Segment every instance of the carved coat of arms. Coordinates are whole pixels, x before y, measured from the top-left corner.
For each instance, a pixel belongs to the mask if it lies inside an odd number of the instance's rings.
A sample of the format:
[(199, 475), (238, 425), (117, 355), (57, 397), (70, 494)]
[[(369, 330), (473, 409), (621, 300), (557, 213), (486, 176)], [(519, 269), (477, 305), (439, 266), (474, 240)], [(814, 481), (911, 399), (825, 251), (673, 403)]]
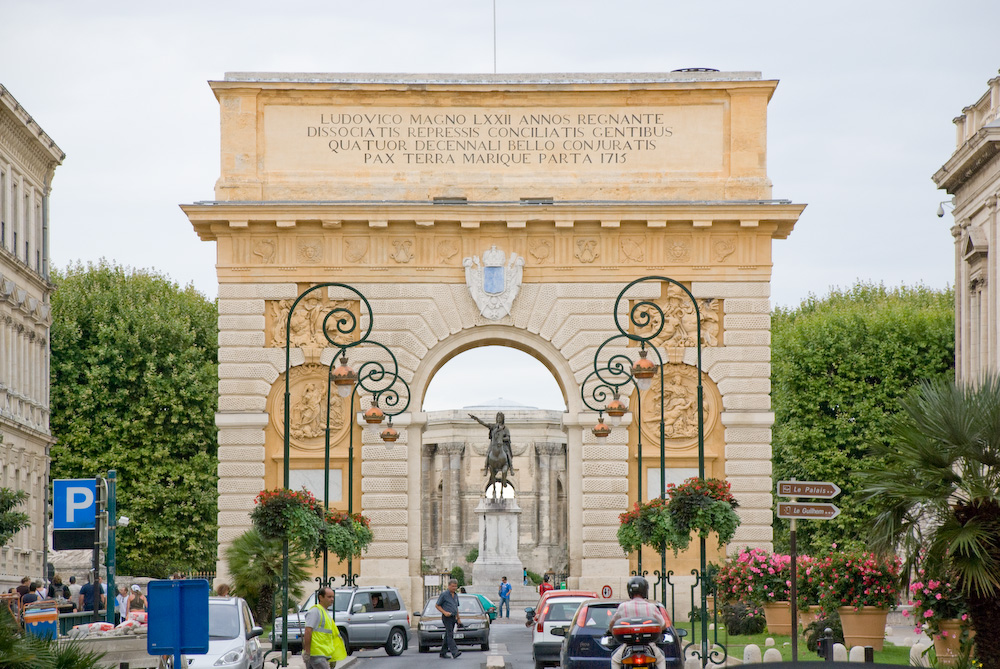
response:
[(524, 259), (512, 252), (508, 262), (505, 252), (493, 245), (483, 253), (481, 264), (478, 256), (466, 257), (463, 261), (466, 277), (466, 281), (472, 297), (482, 316), (490, 320), (499, 320), (509, 314), (513, 303), (521, 287)]

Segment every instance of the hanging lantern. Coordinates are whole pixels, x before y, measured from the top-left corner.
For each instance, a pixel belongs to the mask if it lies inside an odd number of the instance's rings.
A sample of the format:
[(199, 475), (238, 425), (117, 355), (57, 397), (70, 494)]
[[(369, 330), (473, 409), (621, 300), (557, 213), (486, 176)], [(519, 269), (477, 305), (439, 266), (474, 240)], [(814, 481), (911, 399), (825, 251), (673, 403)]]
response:
[(608, 425), (604, 423), (602, 414), (599, 414), (599, 418), (598, 423), (593, 427), (592, 431), (595, 436), (598, 443), (601, 444), (605, 443), (606, 439), (610, 434), (612, 430)]
[(348, 360), (345, 353), (340, 359), (341, 365), (334, 369), (331, 374), (333, 382), (337, 387), (338, 395), (342, 397), (349, 397), (357, 378), (355, 371), (347, 364)]
[(393, 428), (390, 421), (389, 425), (380, 433), (381, 439), (389, 446), (398, 440), (399, 436), (399, 432)]
[(363, 413), (363, 418), (367, 424), (372, 425), (381, 424), (385, 417), (384, 412), (375, 404), (374, 404)]
[(619, 398), (619, 394), (615, 393), (613, 400), (606, 405), (605, 410), (608, 415), (608, 421), (611, 427), (616, 427), (621, 424), (621, 420), (627, 411), (627, 407)]
[(649, 389), (657, 368), (656, 364), (646, 358), (647, 352), (645, 348), (641, 348), (639, 352), (640, 357), (634, 364), (632, 368), (632, 375), (637, 385), (641, 391), (645, 391)]

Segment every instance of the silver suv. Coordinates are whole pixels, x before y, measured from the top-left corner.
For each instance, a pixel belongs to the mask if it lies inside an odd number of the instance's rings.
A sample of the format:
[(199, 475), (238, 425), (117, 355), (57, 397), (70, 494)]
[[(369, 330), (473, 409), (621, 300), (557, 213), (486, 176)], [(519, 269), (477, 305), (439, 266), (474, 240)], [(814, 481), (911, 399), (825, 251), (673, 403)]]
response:
[[(408, 646), (411, 634), (409, 615), (397, 589), (389, 586), (365, 586), (346, 588), (336, 588), (334, 605), (332, 613), (349, 654), (355, 650), (383, 647), (390, 656), (400, 655)], [(315, 605), (315, 591), (299, 607), (298, 612), (288, 614), (288, 648), (296, 653), (301, 651), (306, 611)], [(274, 648), (278, 648), (282, 642), (283, 620), (279, 616), (274, 622), (271, 639)]]

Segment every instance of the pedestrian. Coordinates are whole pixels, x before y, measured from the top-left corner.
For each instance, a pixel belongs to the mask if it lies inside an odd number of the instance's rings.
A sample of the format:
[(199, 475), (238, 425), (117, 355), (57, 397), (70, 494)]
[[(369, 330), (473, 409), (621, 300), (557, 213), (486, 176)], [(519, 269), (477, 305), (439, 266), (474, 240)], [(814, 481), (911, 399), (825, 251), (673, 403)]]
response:
[(142, 593), (139, 585), (133, 584), (131, 587), (131, 592), (127, 602), (125, 614), (126, 618), (132, 611), (144, 612), (148, 609), (148, 602), (146, 598)]
[(116, 621), (119, 623), (124, 620), (127, 614), (127, 606), (129, 589), (125, 584), (118, 586), (118, 592), (115, 597)]
[(101, 584), (101, 578), (98, 574), (93, 583), (88, 582), (81, 587), (78, 606), (78, 610), (83, 611), (95, 611), (95, 602), (98, 610), (105, 605), (106, 599)]
[(25, 576), (21, 580), (19, 585), (16, 590), (20, 598), (22, 598), (28, 593), (31, 580), (29, 577)]
[(503, 617), (504, 608), (505, 604), (507, 612), (506, 617), (510, 618), (510, 598), (512, 587), (506, 576), (503, 576), (498, 591), (500, 602), (498, 617)]
[(222, 597), (230, 597), (230, 587), (227, 583), (222, 583), (217, 586), (216, 590), (217, 596)]
[(71, 601), (76, 602), (78, 601), (79, 596), (81, 589), (81, 585), (78, 584), (75, 576), (71, 576), (69, 579), (69, 583), (70, 597)]
[(442, 622), (445, 628), (442, 646), (439, 656), (446, 659), (450, 651), (453, 659), (457, 659), (462, 653), (458, 649), (454, 636), (456, 626), (461, 624), (459, 612), (458, 581), (450, 578), (447, 590), (441, 593), (436, 603), (436, 609), (442, 614)]
[(526, 568), (523, 568), (523, 585), (526, 586), (530, 586), (531, 584), (528, 576), (528, 572)]
[(38, 582), (29, 582), (29, 590), (21, 598), (21, 602), (22, 608), (41, 599), (37, 591), (38, 589)]
[(539, 585), (539, 593), (542, 594), (555, 588), (550, 582), (550, 578), (548, 574), (543, 577), (543, 583)]
[(322, 586), (317, 593), (317, 603), (306, 613), (302, 655), (305, 669), (331, 669), (336, 666), (337, 661), (346, 659), (347, 655), (343, 642), (329, 610), (333, 605), (335, 597), (334, 590), (327, 586)]

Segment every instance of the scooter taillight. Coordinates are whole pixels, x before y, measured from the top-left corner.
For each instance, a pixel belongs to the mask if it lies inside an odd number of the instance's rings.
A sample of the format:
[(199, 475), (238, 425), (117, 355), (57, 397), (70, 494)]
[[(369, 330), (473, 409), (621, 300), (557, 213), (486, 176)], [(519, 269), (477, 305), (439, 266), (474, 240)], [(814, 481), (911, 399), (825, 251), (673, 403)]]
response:
[(624, 665), (628, 665), (632, 666), (637, 665), (655, 665), (656, 661), (655, 657), (643, 654), (630, 655), (632, 656), (622, 658), (621, 663)]

